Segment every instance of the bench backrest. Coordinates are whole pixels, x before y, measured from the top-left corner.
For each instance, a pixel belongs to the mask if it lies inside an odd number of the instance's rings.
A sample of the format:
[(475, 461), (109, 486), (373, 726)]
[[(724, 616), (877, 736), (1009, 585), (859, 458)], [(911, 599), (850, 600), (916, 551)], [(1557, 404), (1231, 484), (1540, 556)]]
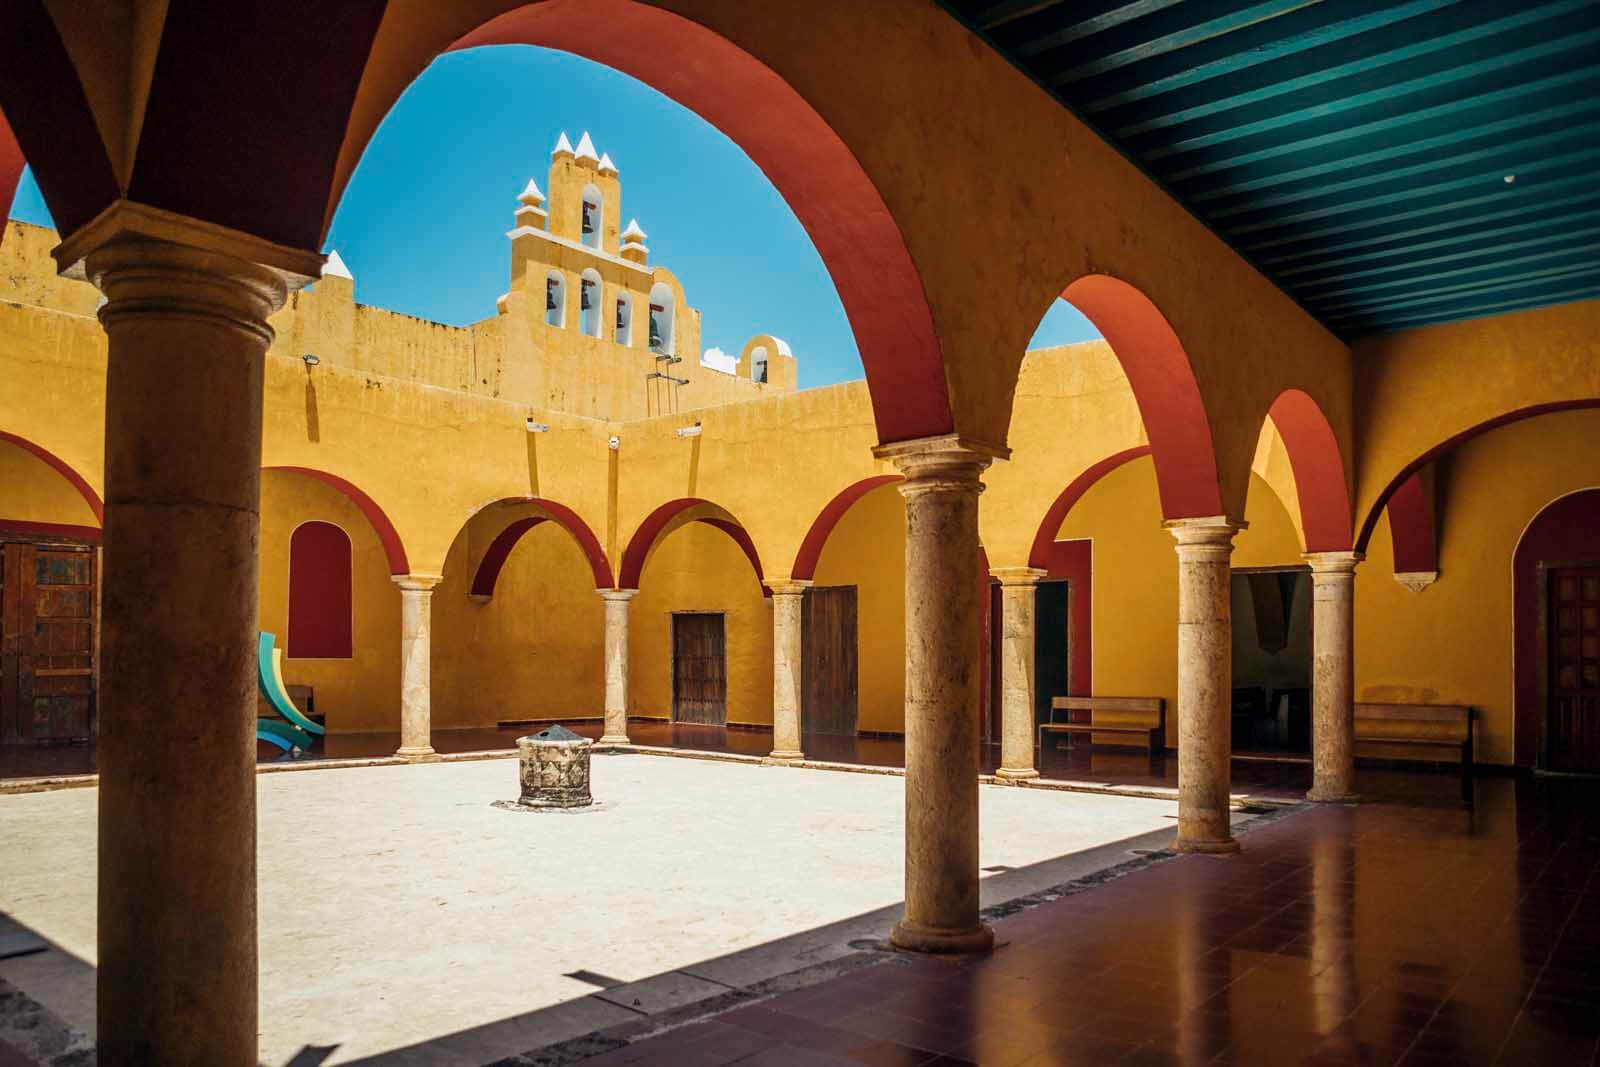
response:
[(1472, 736), (1473, 711), (1469, 706), (1450, 705), (1376, 703), (1357, 703), (1355, 707), (1356, 731), (1359, 736), (1413, 736), (1466, 741)]
[(1153, 729), (1164, 726), (1164, 702), (1163, 698), (1139, 697), (1060, 696), (1052, 698), (1052, 712), (1090, 712), (1090, 721), (1119, 725), (1142, 725)]

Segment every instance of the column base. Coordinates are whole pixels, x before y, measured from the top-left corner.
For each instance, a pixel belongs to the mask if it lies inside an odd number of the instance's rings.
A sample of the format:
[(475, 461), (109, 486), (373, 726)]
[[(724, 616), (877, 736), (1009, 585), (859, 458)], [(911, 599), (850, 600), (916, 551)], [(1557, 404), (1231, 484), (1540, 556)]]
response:
[(798, 750), (775, 750), (761, 760), (763, 765), (774, 766), (792, 765), (805, 760), (804, 752)]
[(1179, 837), (1172, 846), (1173, 851), (1181, 853), (1224, 855), (1236, 853), (1241, 850), (1241, 845), (1234, 837), (1221, 840), (1192, 840)]
[(394, 755), (411, 763), (437, 762), (443, 758), (430, 746), (421, 746), (419, 747), (400, 747)]
[(980, 922), (973, 929), (953, 930), (931, 927), (903, 918), (891, 931), (890, 942), (899, 949), (930, 954), (961, 954), (991, 951), (994, 944), (994, 934), (989, 926)]
[(600, 746), (631, 745), (630, 738), (625, 734), (604, 734), (597, 740), (596, 744)]
[(1353, 792), (1333, 791), (1320, 790), (1314, 787), (1305, 794), (1306, 801), (1317, 803), (1332, 803), (1353, 804), (1359, 802), (1359, 794)]
[(1041, 773), (1033, 768), (1011, 768), (1001, 767), (995, 771), (994, 777), (999, 781), (1008, 782), (1019, 782), (1039, 778)]

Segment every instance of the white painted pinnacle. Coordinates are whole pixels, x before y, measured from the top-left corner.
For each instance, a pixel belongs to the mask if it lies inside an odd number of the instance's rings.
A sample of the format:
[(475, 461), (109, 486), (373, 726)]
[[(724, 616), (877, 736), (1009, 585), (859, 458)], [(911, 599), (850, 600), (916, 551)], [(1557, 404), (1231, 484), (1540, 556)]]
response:
[(621, 235), (622, 241), (642, 241), (647, 238), (647, 234), (642, 229), (635, 218), (629, 220), (629, 222), (626, 228)]
[(342, 259), (337, 250), (330, 250), (322, 270), (322, 277), (340, 277), (354, 282), (353, 275)]
[(519, 202), (525, 205), (536, 207), (542, 203), (545, 198), (534, 180), (530, 178), (524, 189), (518, 197)]
[(580, 139), (575, 153), (578, 158), (598, 162), (598, 156), (588, 131), (584, 131)]
[(560, 134), (558, 141), (552, 153), (552, 158), (562, 153), (573, 154), (574, 150), (572, 144), (563, 130)]
[(609, 156), (609, 154), (603, 153), (599, 162), (599, 170), (603, 173), (617, 173), (617, 168)]

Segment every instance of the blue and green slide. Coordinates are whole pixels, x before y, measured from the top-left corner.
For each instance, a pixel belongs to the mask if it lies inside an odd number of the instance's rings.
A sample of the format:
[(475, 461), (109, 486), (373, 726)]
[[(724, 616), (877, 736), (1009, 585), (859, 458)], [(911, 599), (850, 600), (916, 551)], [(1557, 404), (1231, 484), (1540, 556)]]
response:
[(325, 727), (313, 721), (300, 711), (291, 698), (283, 681), (281, 668), (282, 650), (275, 648), (275, 635), (261, 631), (258, 642), (258, 682), (260, 691), (283, 719), (257, 718), (257, 740), (268, 742), (287, 753), (297, 749), (304, 751), (310, 748), (316, 737), (325, 734)]

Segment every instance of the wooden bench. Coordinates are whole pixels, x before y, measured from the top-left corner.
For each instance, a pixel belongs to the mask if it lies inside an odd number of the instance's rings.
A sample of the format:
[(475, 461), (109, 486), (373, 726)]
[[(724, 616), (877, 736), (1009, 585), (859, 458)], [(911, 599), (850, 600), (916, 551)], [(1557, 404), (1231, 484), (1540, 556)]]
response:
[[(1092, 744), (1096, 735), (1122, 735), (1139, 738), (1139, 743), (1153, 754), (1164, 748), (1164, 700), (1160, 698), (1134, 697), (1052, 697), (1049, 721), (1038, 727), (1040, 752), (1044, 751), (1047, 734), (1077, 735), (1088, 734)], [(1098, 718), (1097, 713), (1115, 713), (1115, 720), (1108, 722)], [(1066, 712), (1066, 720), (1056, 721), (1057, 712)]]
[(1357, 743), (1372, 746), (1393, 746), (1405, 755), (1377, 758), (1410, 758), (1414, 755), (1441, 754), (1444, 758), (1427, 760), (1431, 762), (1460, 762), (1465, 776), (1472, 773), (1474, 757), (1474, 713), (1468, 706), (1382, 703), (1356, 703), (1355, 708), (1355, 739)]

